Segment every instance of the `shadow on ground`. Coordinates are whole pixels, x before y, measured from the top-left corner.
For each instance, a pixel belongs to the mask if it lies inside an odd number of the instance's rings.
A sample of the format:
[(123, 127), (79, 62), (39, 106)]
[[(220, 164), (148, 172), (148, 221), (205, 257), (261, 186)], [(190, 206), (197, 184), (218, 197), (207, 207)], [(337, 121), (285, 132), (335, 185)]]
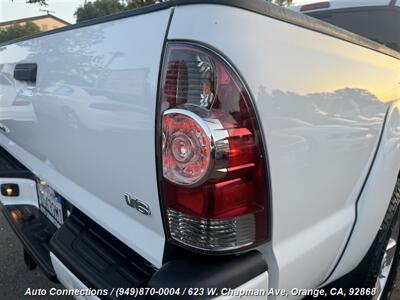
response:
[(38, 268), (33, 271), (28, 271), (23, 259), (23, 247), (3, 217), (2, 213), (0, 213), (0, 295), (7, 296), (7, 300), (31, 299), (31, 298), (44, 300), (47, 299), (57, 299), (64, 300), (74, 299), (71, 297), (48, 296), (28, 297), (23, 296), (28, 288), (35, 289), (44, 289), (48, 292), (51, 288), (64, 288), (60, 285), (58, 285), (51, 282), (44, 276)]

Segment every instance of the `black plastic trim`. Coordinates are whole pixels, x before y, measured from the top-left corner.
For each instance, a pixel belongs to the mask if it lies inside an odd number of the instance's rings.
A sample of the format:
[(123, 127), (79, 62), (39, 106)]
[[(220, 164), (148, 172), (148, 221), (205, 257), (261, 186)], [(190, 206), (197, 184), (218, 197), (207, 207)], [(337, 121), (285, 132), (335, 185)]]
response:
[(31, 172), (20, 163), (4, 149), (5, 148), (0, 147), (0, 178), (15, 178), (34, 179), (34, 174)]
[(58, 283), (57, 277), (51, 262), (49, 247), (49, 241), (57, 229), (40, 211), (38, 208), (28, 205), (17, 205), (15, 206), (3, 206), (2, 211), (6, 219), (17, 236), (20, 240), (26, 252), (30, 255), (46, 276), (52, 281)]
[[(186, 289), (192, 288), (193, 290), (200, 289), (216, 288), (219, 292), (222, 288), (234, 289), (267, 271), (268, 267), (261, 253), (257, 251), (253, 251), (242, 255), (223, 259), (216, 257), (213, 258), (207, 257), (189, 260), (177, 260), (168, 262), (159, 270), (153, 275), (148, 284), (148, 287), (157, 289), (162, 288), (180, 288), (181, 292)], [(191, 295), (187, 294), (181, 298), (188, 299), (210, 299), (206, 292), (203, 294)], [(166, 296), (152, 296), (151, 299), (161, 299)]]
[(108, 295), (100, 295), (100, 299), (126, 299), (123, 297), (117, 297), (112, 292), (113, 288), (126, 288), (143, 287), (156, 270), (153, 266), (143, 258), (77, 209), (73, 208), (72, 213), (61, 227), (54, 235), (50, 242), (50, 250), (67, 268), (89, 288), (100, 289), (109, 291)]
[(35, 63), (21, 63), (23, 64), (18, 64), (15, 66), (14, 73), (14, 79), (21, 81), (34, 82), (32, 83), (36, 82), (37, 74), (37, 64)]
[[(394, 6), (396, 7), (388, 6), (362, 6), (360, 7), (340, 8), (310, 12), (306, 12), (305, 14), (314, 18), (315, 15), (322, 16), (327, 16), (343, 12), (349, 13), (347, 12), (371, 11), (390, 11), (399, 10), (400, 12), (400, 7)], [(331, 25), (334, 26), (336, 25)]]
[(321, 21), (303, 14), (286, 9), (270, 3), (264, 0), (254, 0), (250, 1), (246, 0), (173, 0), (169, 1), (137, 9), (126, 11), (108, 16), (98, 18), (72, 25), (63, 27), (53, 30), (14, 40), (1, 44), (0, 47), (10, 44), (49, 35), (56, 33), (75, 29), (111, 21), (158, 11), (172, 7), (177, 6), (196, 4), (214, 4), (235, 7), (261, 14), (275, 19), (301, 27), (327, 35), (361, 46), (377, 51), (395, 58), (400, 59), (400, 52), (396, 51), (385, 46), (330, 24)]

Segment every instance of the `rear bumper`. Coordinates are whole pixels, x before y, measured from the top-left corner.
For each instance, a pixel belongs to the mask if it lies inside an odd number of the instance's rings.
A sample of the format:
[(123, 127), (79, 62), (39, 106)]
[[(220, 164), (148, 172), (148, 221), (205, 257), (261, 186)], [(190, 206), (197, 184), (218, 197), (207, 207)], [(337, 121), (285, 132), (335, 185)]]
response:
[(49, 242), (56, 230), (55, 226), (48, 220), (44, 216), (36, 207), (29, 205), (16, 205), (14, 206), (3, 206), (2, 211), (6, 219), (15, 233), (22, 243), (25, 250), (34, 260), (48, 278), (54, 282), (58, 282), (57, 276), (51, 262), (49, 248)]
[[(221, 292), (224, 294), (213, 299), (218, 300), (235, 300), (239, 298), (242, 300), (259, 300), (263, 299), (265, 300), (268, 298), (265, 296), (238, 296), (243, 294), (244, 292), (249, 291), (263, 290), (268, 291), (268, 272), (264, 272), (258, 276), (248, 281), (234, 290), (230, 289), (225, 289)], [(51, 258), (56, 272), (60, 282), (64, 285), (63, 286), (69, 289), (87, 290), (88, 288), (56, 257), (51, 253)], [(92, 300), (101, 299), (96, 296), (86, 296), (83, 295), (74, 297), (78, 300)], [(186, 299), (187, 297), (182, 296), (181, 299)]]
[[(217, 298), (226, 300), (238, 298), (233, 290), (237, 288), (250, 289), (254, 288), (268, 290), (268, 279), (267, 266), (261, 254), (255, 251), (238, 256), (230, 257), (189, 257), (185, 259), (171, 261), (165, 264), (158, 270), (136, 253), (75, 208), (62, 227), (58, 230), (40, 211), (37, 207), (30, 205), (15, 205), (13, 206), (4, 206), (2, 210), (8, 221), (27, 251), (50, 279), (54, 281), (58, 280), (68, 289), (92, 289), (106, 291), (98, 298), (103, 299), (126, 299), (128, 295), (117, 294), (117, 289), (138, 288), (150, 288), (157, 293), (147, 297), (136, 297), (140, 299), (153, 299), (164, 298), (165, 290), (176, 291), (173, 298), (184, 299), (208, 299)], [(92, 295), (77, 295), (76, 299), (97, 299)], [(157, 295), (161, 290), (163, 294)], [(185, 295), (181, 295), (185, 289)]]

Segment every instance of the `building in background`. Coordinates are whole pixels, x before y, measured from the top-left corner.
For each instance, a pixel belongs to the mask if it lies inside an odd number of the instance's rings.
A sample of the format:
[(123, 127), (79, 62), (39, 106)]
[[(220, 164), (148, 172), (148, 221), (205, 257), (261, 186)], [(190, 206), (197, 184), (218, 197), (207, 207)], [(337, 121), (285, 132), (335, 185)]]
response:
[(11, 25), (16, 24), (23, 25), (27, 22), (31, 21), (39, 27), (41, 31), (46, 31), (51, 30), (69, 25), (71, 24), (51, 14), (47, 14), (45, 15), (32, 17), (8, 21), (6, 22), (0, 22), (0, 29), (3, 29)]

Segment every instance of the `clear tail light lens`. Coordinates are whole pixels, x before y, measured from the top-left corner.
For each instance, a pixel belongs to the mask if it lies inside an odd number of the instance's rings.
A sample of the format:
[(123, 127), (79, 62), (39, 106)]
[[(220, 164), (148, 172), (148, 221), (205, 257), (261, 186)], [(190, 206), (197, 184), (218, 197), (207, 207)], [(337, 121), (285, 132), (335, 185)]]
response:
[(189, 111), (178, 109), (171, 109), (163, 114), (163, 133), (162, 137), (163, 153), (163, 174), (165, 178), (177, 184), (191, 186), (201, 183), (203, 179), (207, 177), (207, 174), (210, 168), (211, 152), (211, 144), (210, 134), (207, 127), (204, 123), (201, 118)]
[(159, 141), (162, 160), (162, 188), (163, 204), (169, 236), (176, 242), (185, 246), (209, 252), (225, 252), (255, 246), (267, 240), (269, 230), (268, 225), (266, 173), (262, 145), (259, 134), (257, 121), (253, 112), (249, 95), (233, 68), (217, 54), (203, 47), (182, 43), (168, 43), (164, 62), (161, 89), (161, 98), (162, 134)]

